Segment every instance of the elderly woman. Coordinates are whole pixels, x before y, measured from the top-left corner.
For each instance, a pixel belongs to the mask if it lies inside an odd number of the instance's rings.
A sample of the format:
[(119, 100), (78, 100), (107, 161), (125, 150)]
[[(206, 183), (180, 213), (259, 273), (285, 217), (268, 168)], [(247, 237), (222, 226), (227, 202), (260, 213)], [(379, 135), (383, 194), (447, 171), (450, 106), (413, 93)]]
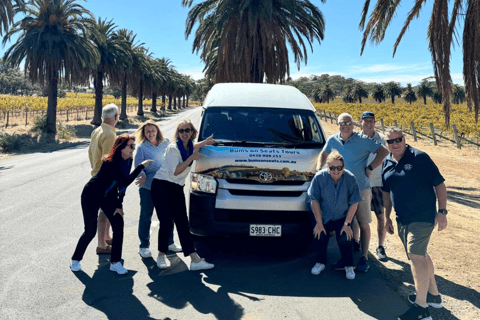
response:
[[(162, 167), (163, 162), (163, 158), (166, 148), (170, 142), (168, 139), (165, 139), (157, 123), (152, 120), (148, 120), (141, 125), (135, 133), (137, 140), (138, 147), (137, 147), (134, 159), (134, 165), (137, 166), (145, 160), (152, 159), (153, 161), (149, 167), (144, 169), (141, 176), (136, 182), (139, 186), (140, 204), (140, 213), (138, 229), (138, 234), (140, 242), (139, 247), (139, 253), (142, 258), (151, 258), (152, 254), (149, 248), (150, 244), (150, 229), (154, 206), (151, 193), (151, 187), (153, 179), (158, 170)], [(168, 238), (168, 250), (176, 252), (182, 251), (182, 248), (174, 244), (173, 233), (173, 220), (171, 220), (169, 226), (172, 230)]]
[(146, 160), (139, 165), (132, 173), (130, 173), (135, 145), (135, 138), (122, 133), (116, 140), (109, 154), (103, 156), (100, 169), (96, 175), (91, 178), (84, 188), (81, 197), (81, 203), (84, 221), (84, 232), (79, 240), (74, 253), (72, 257), (71, 270), (75, 272), (82, 270), (80, 262), (82, 259), (87, 247), (96, 235), (97, 227), (97, 217), (100, 207), (111, 223), (113, 231), (113, 238), (110, 263), (110, 270), (124, 275), (128, 272), (121, 263), (121, 257), (123, 241), (124, 221), (123, 216), (124, 214), (122, 204), (126, 189), (140, 173), (140, 171), (149, 166), (151, 160)]
[(171, 222), (172, 218), (175, 224), (183, 251), (185, 257), (189, 256), (191, 258), (190, 271), (211, 269), (215, 266), (207, 262), (199, 257), (194, 247), (192, 236), (189, 229), (184, 192), (183, 187), (193, 161), (197, 160), (205, 156), (198, 152), (199, 148), (205, 145), (212, 145), (215, 141), (212, 136), (194, 146), (193, 142), (197, 135), (197, 131), (190, 120), (184, 120), (177, 124), (174, 141), (167, 148), (165, 154), (164, 162), (162, 166), (154, 177), (151, 190), (154, 204), (158, 218), (160, 222), (160, 227), (158, 237), (158, 246), (159, 254), (157, 260), (157, 267), (161, 269), (166, 269), (171, 265), (165, 254), (168, 248), (168, 238), (172, 231)]
[(325, 265), (327, 261), (327, 247), (329, 240), (329, 235), (331, 231), (335, 231), (337, 241), (341, 254), (341, 261), (334, 266), (335, 269), (345, 270), (347, 279), (353, 280), (355, 276), (353, 265), (353, 248), (351, 223), (357, 209), (358, 202), (362, 201), (359, 190), (358, 184), (353, 174), (345, 169), (344, 159), (337, 150), (333, 150), (328, 156), (326, 161), (328, 168), (320, 171), (315, 175), (309, 188), (308, 192), (315, 221), (315, 226), (313, 230), (314, 240), (314, 248), (317, 252), (316, 263), (310, 272), (316, 276), (325, 269)]

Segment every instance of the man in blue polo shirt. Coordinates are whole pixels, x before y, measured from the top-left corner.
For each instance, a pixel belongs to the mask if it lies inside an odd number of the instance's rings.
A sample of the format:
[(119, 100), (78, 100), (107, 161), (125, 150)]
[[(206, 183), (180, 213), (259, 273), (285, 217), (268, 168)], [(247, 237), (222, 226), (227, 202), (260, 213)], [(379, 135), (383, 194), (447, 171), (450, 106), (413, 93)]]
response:
[[(356, 214), (356, 218), (360, 226), (360, 232), (362, 255), (357, 265), (357, 271), (363, 272), (367, 272), (369, 268), (368, 251), (371, 236), (370, 225), (369, 225), (372, 220), (371, 209), (371, 190), (369, 177), (373, 170), (381, 165), (382, 161), (388, 154), (388, 150), (380, 144), (367, 136), (358, 133), (353, 131), (354, 125), (351, 114), (343, 113), (338, 117), (339, 132), (329, 137), (319, 157), (319, 162), (316, 170), (320, 170), (324, 165), (329, 154), (335, 149), (343, 156), (345, 163), (345, 168), (354, 174), (359, 186), (361, 196), (363, 200), (359, 203)], [(369, 166), (366, 164), (371, 153), (377, 154)]]
[[(386, 218), (386, 230), (391, 234), (395, 233), (390, 215), (393, 207), (396, 211), (398, 232), (406, 251), (408, 258), (411, 262), (416, 293), (407, 297), (412, 304), (409, 310), (397, 319), (403, 320), (416, 319), (431, 319), (428, 306), (439, 308), (443, 307), (434, 276), (434, 267), (431, 259), (427, 252), (427, 248), (431, 234), (438, 223), (438, 231), (443, 230), (447, 225), (446, 211), (447, 193), (444, 180), (437, 167), (426, 153), (406, 145), (405, 138), (401, 129), (393, 127), (389, 129), (386, 139), (391, 154), (384, 160), (382, 170), (383, 196)], [(438, 200), (438, 214), (436, 208), (436, 200)]]

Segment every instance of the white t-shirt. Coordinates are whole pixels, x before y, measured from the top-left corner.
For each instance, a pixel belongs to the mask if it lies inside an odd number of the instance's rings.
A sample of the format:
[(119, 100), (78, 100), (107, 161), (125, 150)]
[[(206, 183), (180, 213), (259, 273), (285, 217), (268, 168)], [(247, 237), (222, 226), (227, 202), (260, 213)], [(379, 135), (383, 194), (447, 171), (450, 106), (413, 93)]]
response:
[(187, 167), (183, 172), (176, 176), (174, 174), (176, 167), (183, 162), (180, 151), (177, 146), (176, 142), (171, 142), (167, 147), (164, 155), (163, 164), (161, 168), (157, 172), (153, 179), (164, 180), (184, 186), (186, 178), (190, 171), (191, 166)]
[[(376, 169), (372, 171), (370, 178), (370, 186), (373, 187), (381, 187), (382, 185), (381, 170), (382, 172), (382, 165), (381, 165), (376, 168)], [(385, 147), (387, 147), (384, 138), (384, 136), (376, 131), (372, 139), (381, 144)], [(370, 154), (366, 164), (370, 164), (376, 156), (376, 154)]]

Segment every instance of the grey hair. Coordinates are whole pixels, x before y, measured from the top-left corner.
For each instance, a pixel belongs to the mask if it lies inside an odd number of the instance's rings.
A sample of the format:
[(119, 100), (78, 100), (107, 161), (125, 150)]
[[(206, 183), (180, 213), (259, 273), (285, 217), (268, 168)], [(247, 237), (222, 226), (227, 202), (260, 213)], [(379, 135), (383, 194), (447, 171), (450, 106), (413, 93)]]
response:
[(117, 115), (119, 111), (118, 106), (112, 103), (107, 105), (102, 108), (102, 117), (105, 119), (107, 119), (114, 118), (116, 114)]
[(351, 118), (353, 122), (353, 117), (348, 113), (343, 113), (339, 115), (337, 119), (337, 122), (340, 122), (340, 118), (341, 119), (346, 116), (350, 117), (350, 120)]
[(386, 133), (387, 131), (387, 135), (389, 135), (396, 132), (399, 132), (403, 134), (403, 130), (400, 128), (396, 126), (392, 126), (388, 128), (387, 127)]

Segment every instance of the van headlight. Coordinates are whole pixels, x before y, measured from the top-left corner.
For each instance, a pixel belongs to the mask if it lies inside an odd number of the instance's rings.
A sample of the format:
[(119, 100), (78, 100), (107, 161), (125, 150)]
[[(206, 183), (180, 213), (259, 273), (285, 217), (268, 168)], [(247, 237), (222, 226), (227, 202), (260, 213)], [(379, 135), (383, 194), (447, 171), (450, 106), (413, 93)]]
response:
[(209, 193), (215, 194), (216, 193), (217, 185), (217, 181), (211, 176), (194, 173), (192, 173), (191, 176), (191, 188), (193, 191)]

